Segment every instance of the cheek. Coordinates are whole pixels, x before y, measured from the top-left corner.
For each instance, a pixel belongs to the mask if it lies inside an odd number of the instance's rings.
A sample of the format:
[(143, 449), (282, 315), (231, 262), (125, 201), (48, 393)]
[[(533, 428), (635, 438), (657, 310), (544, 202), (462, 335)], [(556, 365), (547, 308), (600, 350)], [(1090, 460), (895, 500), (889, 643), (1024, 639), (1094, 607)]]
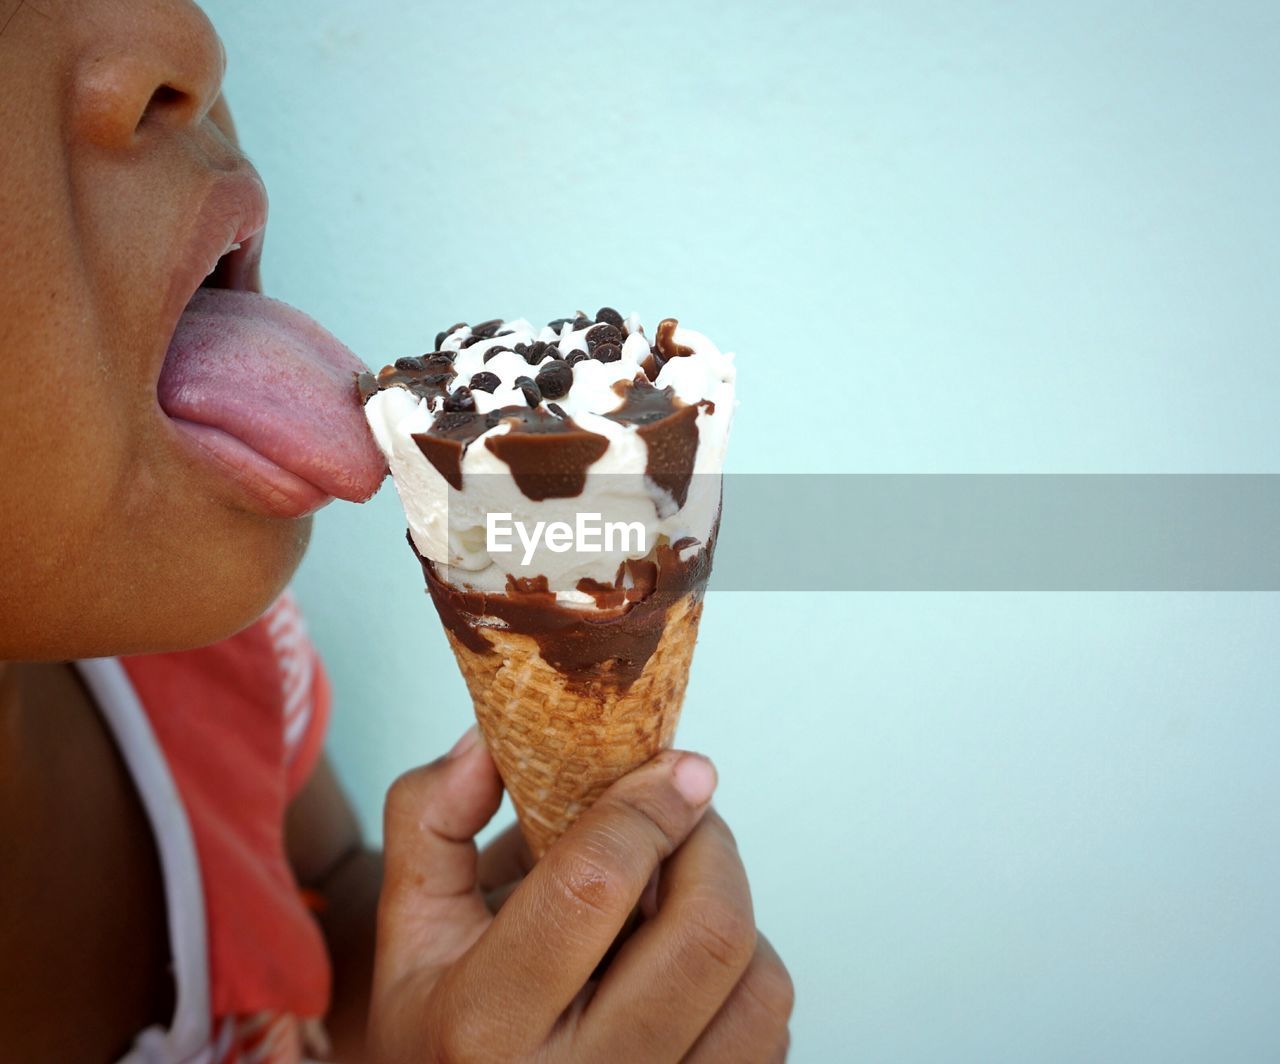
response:
[[(221, 510), (216, 528), (205, 523), (202, 536), (184, 535), (185, 529), (151, 530), (137, 537), (132, 557), (118, 557), (113, 568), (99, 570), (92, 585), (98, 596), (87, 594), (88, 587), (68, 585), (64, 590), (62, 618), (75, 618), (62, 632), (61, 646), (41, 653), (41, 657), (83, 657), (165, 652), (205, 646), (231, 636), (257, 619), (284, 589), (302, 557), (309, 538), (312, 520), (268, 521), (245, 513), (235, 514)], [(86, 602), (93, 608), (76, 612)]]
[(309, 541), (311, 519), (279, 520), (248, 512), (210, 491), (176, 456), (159, 445), (96, 450), (86, 443), (24, 466), (30, 486), (20, 520), (0, 523), (0, 554), (13, 563), (0, 567), (0, 660), (47, 660), (168, 651), (202, 646), (227, 637), (255, 620), (291, 579)]

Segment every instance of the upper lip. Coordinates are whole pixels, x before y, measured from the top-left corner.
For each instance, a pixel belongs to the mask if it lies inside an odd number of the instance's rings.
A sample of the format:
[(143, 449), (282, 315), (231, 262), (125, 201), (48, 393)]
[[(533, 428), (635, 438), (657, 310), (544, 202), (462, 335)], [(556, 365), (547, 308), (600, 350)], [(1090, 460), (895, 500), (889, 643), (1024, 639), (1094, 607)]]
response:
[(259, 292), (258, 271), (268, 211), (268, 202), (265, 187), (257, 171), (245, 160), (232, 171), (218, 174), (209, 185), (184, 238), (177, 241), (169, 274), (171, 281), (164, 311), (164, 334), (167, 347), (174, 334), (183, 311), (206, 279), (217, 269), (220, 287)]

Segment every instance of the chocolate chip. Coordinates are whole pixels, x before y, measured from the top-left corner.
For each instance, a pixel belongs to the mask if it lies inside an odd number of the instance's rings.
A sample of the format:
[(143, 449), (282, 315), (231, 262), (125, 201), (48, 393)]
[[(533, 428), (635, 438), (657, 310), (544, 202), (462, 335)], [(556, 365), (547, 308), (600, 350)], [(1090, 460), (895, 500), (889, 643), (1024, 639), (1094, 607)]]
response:
[(469, 387), (474, 390), (480, 390), (492, 394), (501, 383), (500, 379), (496, 374), (486, 371), (480, 371), (473, 375), (469, 383)]
[(584, 351), (576, 350), (571, 352), (565, 357), (565, 361), (569, 366), (573, 366), (582, 361), (588, 360), (591, 356)]
[(567, 412), (557, 403), (552, 402), (547, 404), (547, 409), (557, 417), (565, 420), (569, 420)]
[(595, 320), (599, 323), (606, 323), (614, 326), (620, 330), (624, 327), (624, 320), (621, 314), (616, 310), (610, 307), (604, 307), (597, 311)]
[(436, 335), (434, 347), (438, 350), (442, 347), (445, 339), (451, 334), (461, 328), (466, 326), (466, 322), (458, 322)]
[(573, 381), (573, 372), (570, 366), (561, 360), (549, 364), (542, 368), (537, 375), (535, 382), (543, 397), (550, 399), (557, 399), (567, 395), (571, 388)]
[(624, 341), (620, 329), (611, 324), (605, 323), (596, 325), (587, 332), (585, 337), (588, 350), (593, 353), (598, 345), (619, 345)]
[(579, 311), (573, 322), (573, 331), (578, 331), (589, 328), (595, 324), (594, 320)]
[(558, 318), (547, 323), (547, 328), (552, 329), (558, 336), (564, 325), (569, 323), (574, 319), (566, 318)]
[(509, 351), (512, 349), (499, 345), (486, 349), (483, 358), (485, 364), (498, 354)]
[(598, 361), (605, 363), (617, 361), (621, 359), (621, 349), (619, 345), (615, 344), (599, 344), (592, 353), (590, 357)]
[(460, 349), (464, 350), (478, 343), (483, 342), (486, 338), (475, 334), (462, 341), (460, 345)]
[(538, 365), (547, 355), (551, 345), (544, 341), (534, 341), (523, 354), (527, 363), (533, 366)]
[(472, 335), (485, 339), (492, 338), (503, 324), (503, 319), (492, 319), (476, 325), (472, 327)]
[(408, 356), (397, 359), (394, 364), (396, 369), (403, 372), (414, 373), (421, 372), (426, 368), (422, 358), (414, 356)]
[(535, 408), (541, 402), (542, 396), (538, 386), (533, 379), (526, 376), (516, 377), (515, 384), (521, 391), (528, 405)]
[(443, 409), (447, 412), (470, 412), (476, 409), (475, 401), (470, 389), (464, 386), (457, 389), (445, 398)]

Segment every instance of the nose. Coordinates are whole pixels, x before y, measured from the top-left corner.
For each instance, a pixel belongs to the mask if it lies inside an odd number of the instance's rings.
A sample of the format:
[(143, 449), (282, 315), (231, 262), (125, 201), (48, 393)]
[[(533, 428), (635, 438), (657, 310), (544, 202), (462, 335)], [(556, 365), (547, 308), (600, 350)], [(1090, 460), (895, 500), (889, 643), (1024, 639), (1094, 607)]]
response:
[(202, 10), (187, 0), (127, 0), (123, 2), (85, 5), (90, 11), (76, 20), (77, 46), (74, 123), (78, 136), (108, 149), (133, 147), (146, 129), (157, 126), (178, 130), (199, 125), (219, 98), (226, 59), (220, 39)]

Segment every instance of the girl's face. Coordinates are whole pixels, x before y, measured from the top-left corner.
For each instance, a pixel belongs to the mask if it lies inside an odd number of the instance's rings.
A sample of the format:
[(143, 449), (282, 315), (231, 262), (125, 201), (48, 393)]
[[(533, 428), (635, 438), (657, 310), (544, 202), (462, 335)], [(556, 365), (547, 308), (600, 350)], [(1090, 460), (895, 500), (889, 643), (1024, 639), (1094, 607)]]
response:
[[(194, 646), (225, 637), (257, 616), (290, 577), (308, 541), (311, 511), (335, 494), (358, 499), (375, 491), (382, 469), (348, 388), (355, 359), (308, 322), (254, 297), (208, 297), (215, 307), (188, 331), (187, 351), (174, 359), (179, 319), (212, 264), (218, 287), (255, 290), (266, 204), (260, 178), (238, 149), (220, 93), (225, 53), (203, 12), (184, 0), (0, 0), (0, 391), (0, 660), (79, 657)], [(325, 427), (342, 453), (294, 456), (301, 448), (262, 415), (267, 400), (305, 436), (301, 396), (330, 418)]]

